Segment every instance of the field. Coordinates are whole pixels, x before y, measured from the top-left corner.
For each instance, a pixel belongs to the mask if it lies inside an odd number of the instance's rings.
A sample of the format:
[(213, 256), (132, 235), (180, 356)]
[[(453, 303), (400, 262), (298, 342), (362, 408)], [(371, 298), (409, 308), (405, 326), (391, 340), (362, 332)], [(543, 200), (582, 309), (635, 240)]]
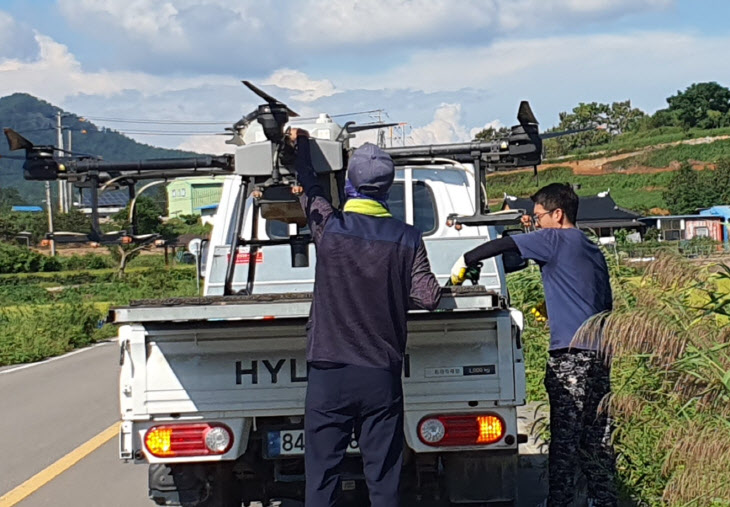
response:
[[(647, 137), (637, 134), (616, 137), (615, 141), (608, 145), (576, 150), (576, 156), (563, 157), (559, 160), (548, 160), (541, 167), (537, 179), (530, 170), (489, 174), (487, 181), (491, 209), (499, 209), (504, 194), (522, 197), (532, 195), (539, 187), (552, 183), (569, 183), (580, 186), (576, 193), (583, 196), (593, 196), (608, 189), (617, 205), (645, 214), (654, 208), (667, 209), (663, 194), (677, 169), (686, 161), (698, 169), (712, 169), (717, 161), (730, 156), (730, 129), (716, 129), (712, 131), (691, 131), (687, 133), (673, 127), (666, 132)], [(684, 139), (688, 144), (669, 144), (656, 146), (660, 142), (668, 143)], [(702, 134), (716, 136), (712, 138), (704, 138)], [(693, 139), (688, 142), (686, 135)]]
[[(195, 269), (191, 266), (180, 266), (173, 268), (137, 266), (129, 269), (124, 279), (119, 279), (115, 269), (64, 271), (49, 273), (29, 273), (9, 275), (0, 275), (0, 366), (35, 361), (67, 352), (71, 350), (116, 335), (116, 329), (104, 322), (110, 306), (127, 304), (134, 299), (169, 297), (174, 296), (191, 296), (196, 294)], [(151, 263), (148, 259), (140, 264)]]
[(686, 129), (679, 127), (662, 127), (645, 131), (629, 132), (617, 136), (607, 144), (588, 146), (574, 150), (566, 157), (551, 160), (547, 162), (556, 162), (560, 160), (591, 158), (621, 154), (653, 147), (662, 147), (666, 145), (679, 143), (706, 138), (723, 138), (730, 135), (730, 128), (702, 129)]
[(500, 207), (504, 194), (523, 197), (531, 195), (542, 186), (552, 183), (569, 183), (581, 185), (577, 192), (580, 196), (594, 196), (609, 189), (612, 197), (618, 205), (639, 212), (645, 212), (656, 207), (665, 208), (666, 204), (662, 195), (672, 177), (672, 172), (660, 172), (645, 174), (633, 174), (611, 173), (596, 175), (587, 175), (575, 174), (570, 167), (554, 167), (539, 172), (537, 180), (531, 172), (499, 173), (488, 176), (488, 190), (492, 207)]

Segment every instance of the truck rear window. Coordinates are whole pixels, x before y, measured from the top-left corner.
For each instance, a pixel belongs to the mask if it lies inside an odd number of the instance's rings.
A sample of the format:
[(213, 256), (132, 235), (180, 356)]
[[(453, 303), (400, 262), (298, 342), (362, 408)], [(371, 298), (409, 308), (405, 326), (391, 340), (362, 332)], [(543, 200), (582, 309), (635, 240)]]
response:
[[(416, 181), (413, 184), (414, 218), (414, 226), (420, 230), (424, 236), (434, 233), (437, 227), (437, 216), (435, 203), (433, 195), (431, 191), (425, 183)], [(397, 182), (392, 185), (388, 202), (390, 210), (394, 217), (404, 221), (405, 219), (404, 194), (404, 182)]]
[[(413, 185), (414, 215), (414, 226), (426, 236), (434, 233), (437, 228), (437, 215), (435, 202), (432, 192), (425, 183), (416, 181)], [(396, 219), (405, 220), (404, 193), (404, 182), (395, 182), (391, 188), (388, 204), (391, 212)], [(289, 237), (287, 224), (279, 221), (269, 220), (266, 224), (266, 234), (271, 239), (284, 239)], [(310, 230), (306, 227), (299, 231), (303, 234), (308, 234)]]

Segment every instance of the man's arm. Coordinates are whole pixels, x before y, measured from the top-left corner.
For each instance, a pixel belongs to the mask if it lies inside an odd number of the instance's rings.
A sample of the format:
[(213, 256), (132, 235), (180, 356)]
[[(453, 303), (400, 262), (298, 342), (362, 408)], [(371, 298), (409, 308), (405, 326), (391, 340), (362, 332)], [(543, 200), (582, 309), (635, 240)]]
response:
[(300, 129), (292, 129), (291, 137), (296, 143), (297, 154), (295, 161), (295, 171), (304, 191), (300, 198), (300, 202), (307, 217), (311, 233), (315, 244), (319, 244), (325, 224), (334, 212), (333, 208), (317, 178), (312, 162), (308, 134)]
[(412, 306), (432, 311), (437, 308), (441, 297), (441, 288), (435, 276), (431, 270), (429, 261), (423, 240), (421, 240), (416, 252), (411, 274), (412, 280), (410, 298)]
[(459, 258), (452, 268), (451, 273), (451, 282), (455, 285), (461, 285), (465, 280), (466, 272), (468, 267), (475, 266), (479, 261), (496, 256), (509, 251), (519, 251), (518, 247), (511, 237), (507, 236), (491, 241), (489, 241), (469, 251)]
[(479, 261), (499, 255), (509, 251), (518, 251), (517, 245), (512, 237), (507, 236), (487, 242), (479, 246), (464, 254), (464, 261), (467, 266), (471, 266), (476, 265)]

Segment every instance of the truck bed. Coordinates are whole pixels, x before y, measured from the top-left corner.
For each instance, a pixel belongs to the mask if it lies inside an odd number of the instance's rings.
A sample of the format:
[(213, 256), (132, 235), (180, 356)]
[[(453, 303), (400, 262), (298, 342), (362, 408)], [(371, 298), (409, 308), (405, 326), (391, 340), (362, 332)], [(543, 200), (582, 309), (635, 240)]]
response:
[[(305, 317), (309, 315), (312, 297), (311, 291), (297, 293), (269, 293), (248, 295), (214, 296), (133, 301), (129, 306), (112, 308), (107, 321), (117, 324), (136, 323), (214, 321), (237, 320), (255, 320)], [(442, 296), (438, 310), (481, 310), (504, 309), (505, 305), (497, 293), (479, 286), (442, 287)]]

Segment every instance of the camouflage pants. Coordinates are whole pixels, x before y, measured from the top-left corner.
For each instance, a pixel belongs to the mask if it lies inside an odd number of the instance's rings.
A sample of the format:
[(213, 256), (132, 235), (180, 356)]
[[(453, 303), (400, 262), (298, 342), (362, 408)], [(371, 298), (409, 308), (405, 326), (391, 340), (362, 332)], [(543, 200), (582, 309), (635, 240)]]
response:
[(550, 417), (551, 437), (549, 449), (549, 491), (548, 506), (570, 506), (574, 500), (576, 472), (579, 466), (587, 478), (588, 494), (596, 506), (615, 506), (617, 502), (614, 480), (615, 470), (615, 458), (611, 443), (611, 421), (606, 411), (598, 409), (602, 400), (610, 391), (610, 370), (594, 351), (552, 351), (547, 366), (545, 383), (550, 403)]

